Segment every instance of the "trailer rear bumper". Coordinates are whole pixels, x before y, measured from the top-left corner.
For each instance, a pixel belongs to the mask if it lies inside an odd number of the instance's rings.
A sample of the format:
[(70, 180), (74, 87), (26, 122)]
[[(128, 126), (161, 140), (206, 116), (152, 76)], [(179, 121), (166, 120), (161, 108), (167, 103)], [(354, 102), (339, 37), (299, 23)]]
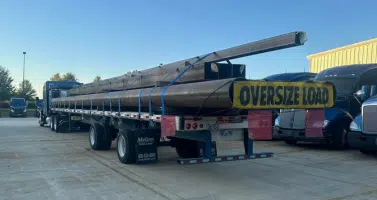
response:
[(364, 150), (368, 150), (377, 151), (377, 135), (373, 135), (363, 134), (362, 132), (358, 131), (349, 131), (348, 134), (348, 142), (351, 147), (357, 149)]

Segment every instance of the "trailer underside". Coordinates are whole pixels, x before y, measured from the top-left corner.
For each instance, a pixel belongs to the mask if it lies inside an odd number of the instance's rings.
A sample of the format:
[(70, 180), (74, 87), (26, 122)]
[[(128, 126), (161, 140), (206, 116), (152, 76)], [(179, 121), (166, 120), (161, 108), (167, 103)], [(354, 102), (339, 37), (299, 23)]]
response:
[[(57, 132), (76, 131), (89, 131), (89, 142), (92, 149), (97, 150), (109, 150), (112, 140), (116, 140), (118, 156), (119, 160), (123, 163), (129, 164), (136, 163), (154, 163), (158, 161), (157, 146), (170, 146), (175, 148), (181, 159), (176, 161), (180, 164), (192, 164), (216, 162), (231, 161), (272, 157), (274, 155), (270, 152), (260, 153), (254, 153), (253, 148), (253, 140), (249, 133), (248, 124), (249, 119), (247, 115), (239, 116), (198, 117), (186, 116), (172, 116), (150, 115), (149, 113), (135, 112), (116, 112), (92, 110), (73, 109), (61, 108), (52, 108), (52, 113), (50, 118), (52, 129)], [(217, 155), (216, 141), (243, 141), (244, 145), (245, 153), (240, 155)], [(172, 118), (174, 122), (173, 132), (166, 127), (171, 121)], [(265, 112), (268, 120), (270, 112)]]

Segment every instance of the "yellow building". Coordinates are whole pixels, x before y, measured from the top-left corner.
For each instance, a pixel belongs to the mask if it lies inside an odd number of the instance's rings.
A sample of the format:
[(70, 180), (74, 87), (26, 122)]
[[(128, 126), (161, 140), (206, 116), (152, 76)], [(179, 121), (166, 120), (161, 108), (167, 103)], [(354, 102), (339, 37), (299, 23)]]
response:
[(325, 69), (337, 66), (356, 64), (360, 64), (377, 63), (377, 38), (357, 43), (330, 50), (314, 54), (307, 56), (310, 65), (309, 68), (310, 72), (314, 72), (317, 73)]

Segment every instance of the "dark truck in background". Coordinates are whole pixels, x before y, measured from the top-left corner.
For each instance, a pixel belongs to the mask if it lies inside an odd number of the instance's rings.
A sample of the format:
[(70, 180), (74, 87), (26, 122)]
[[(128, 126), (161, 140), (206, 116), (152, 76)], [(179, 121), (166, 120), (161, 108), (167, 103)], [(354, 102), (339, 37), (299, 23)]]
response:
[(51, 99), (54, 98), (63, 97), (67, 96), (67, 90), (68, 90), (81, 85), (81, 83), (74, 81), (48, 81), (44, 84), (43, 91), (43, 100), (44, 101), (39, 104), (40, 108), (39, 115), (39, 122), (40, 126), (42, 126), (47, 125), (45, 124), (51, 125), (50, 114), (51, 116)]
[(350, 139), (349, 128), (352, 121), (361, 111), (361, 104), (368, 96), (362, 98), (357, 94), (358, 90), (372, 85), (376, 85), (377, 80), (375, 77), (377, 64), (360, 64), (356, 65), (341, 66), (328, 69), (319, 73), (314, 80), (316, 82), (330, 82), (334, 85), (336, 89), (335, 106), (331, 108), (320, 109), (316, 110), (294, 109), (282, 109), (280, 115), (275, 121), (274, 131), (288, 144), (294, 144), (299, 141), (316, 142), (322, 142), (329, 143), (334, 147), (341, 148), (347, 146)]
[(11, 98), (9, 103), (10, 105), (9, 116), (12, 117), (19, 116), (26, 117), (27, 115), (27, 103), (25, 99), (23, 98)]

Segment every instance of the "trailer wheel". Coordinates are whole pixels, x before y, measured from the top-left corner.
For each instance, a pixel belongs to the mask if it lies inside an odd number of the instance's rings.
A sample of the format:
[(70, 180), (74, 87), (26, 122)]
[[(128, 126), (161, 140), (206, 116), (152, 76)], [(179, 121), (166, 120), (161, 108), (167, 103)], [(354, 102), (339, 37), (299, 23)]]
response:
[(50, 119), (50, 127), (51, 131), (55, 131), (55, 124), (54, 126), (55, 122), (55, 118), (53, 114)]
[(90, 126), (89, 133), (89, 141), (92, 149), (95, 150), (107, 150), (111, 148), (111, 140), (108, 140), (105, 133), (104, 129), (105, 128), (98, 123), (95, 123)]
[(135, 162), (136, 160), (136, 155), (133, 143), (132, 141), (133, 135), (132, 131), (124, 130), (119, 130), (119, 132), (117, 142), (117, 153), (119, 161), (125, 164), (130, 164)]
[(198, 142), (193, 140), (183, 139), (177, 139), (176, 144), (176, 151), (178, 155), (182, 158), (197, 158), (199, 157), (199, 153), (197, 149), (198, 145)]

